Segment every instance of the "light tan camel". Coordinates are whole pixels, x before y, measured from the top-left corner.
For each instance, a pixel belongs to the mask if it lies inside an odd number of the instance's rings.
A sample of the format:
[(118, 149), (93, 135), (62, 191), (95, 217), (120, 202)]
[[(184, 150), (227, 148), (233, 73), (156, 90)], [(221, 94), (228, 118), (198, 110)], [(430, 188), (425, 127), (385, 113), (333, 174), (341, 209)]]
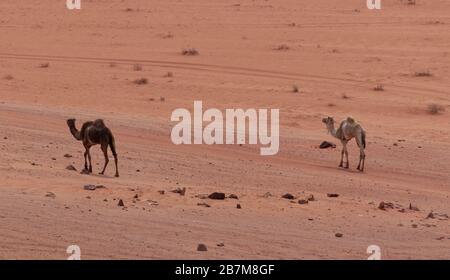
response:
[[(357, 169), (362, 172), (364, 170), (365, 154), (364, 150), (366, 146), (366, 134), (363, 128), (353, 118), (349, 117), (346, 120), (342, 121), (338, 129), (335, 129), (334, 124), (334, 120), (332, 117), (322, 118), (322, 122), (325, 123), (327, 128), (331, 135), (337, 138), (342, 142), (343, 148), (341, 154), (341, 159), (339, 167), (349, 168), (349, 163), (347, 147), (347, 143), (353, 138), (355, 138), (357, 144), (360, 149), (360, 158), (359, 163)], [(344, 167), (343, 163), (344, 153), (346, 157), (346, 166)]]

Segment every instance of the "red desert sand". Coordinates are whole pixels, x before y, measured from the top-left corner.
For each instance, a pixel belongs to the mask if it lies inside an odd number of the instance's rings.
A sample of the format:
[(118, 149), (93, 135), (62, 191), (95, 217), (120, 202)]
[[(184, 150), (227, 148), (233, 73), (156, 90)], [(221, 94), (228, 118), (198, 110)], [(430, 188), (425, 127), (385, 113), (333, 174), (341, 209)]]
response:
[[(333, 1), (325, 0), (151, 1), (141, 0), (82, 1), (82, 10), (67, 10), (64, 0), (22, 1), (3, 0), (0, 4), (0, 259), (68, 259), (67, 246), (79, 245), (82, 259), (366, 259), (369, 245), (379, 245), (382, 259), (409, 259), (448, 258), (450, 254), (450, 126), (449, 122), (450, 100), (450, 0), (419, 1), (409, 6), (406, 1), (383, 1), (382, 10), (368, 10), (365, 0)], [(276, 156), (259, 156), (259, 145), (175, 145), (170, 141), (171, 112), (178, 108), (192, 108), (194, 100), (202, 100), (204, 108), (280, 108), (280, 149)], [(84, 164), (82, 143), (73, 138), (66, 124), (67, 118), (76, 118), (78, 129), (84, 121), (102, 118), (114, 134), (119, 161), (120, 178), (114, 178), (114, 164), (111, 160), (104, 175), (99, 175), (105, 159), (99, 145), (92, 147), (93, 174), (80, 174)], [(329, 134), (321, 120), (329, 115), (340, 121), (351, 115), (368, 132), (364, 174), (358, 171), (359, 151), (353, 139), (349, 144), (350, 169), (338, 168), (342, 144)], [(321, 141), (333, 141), (337, 148), (319, 149)], [(213, 192), (225, 193), (225, 199), (207, 198)], [(198, 243), (207, 246), (208, 251), (197, 251)], [(282, 198), (289, 193), (294, 199)]]

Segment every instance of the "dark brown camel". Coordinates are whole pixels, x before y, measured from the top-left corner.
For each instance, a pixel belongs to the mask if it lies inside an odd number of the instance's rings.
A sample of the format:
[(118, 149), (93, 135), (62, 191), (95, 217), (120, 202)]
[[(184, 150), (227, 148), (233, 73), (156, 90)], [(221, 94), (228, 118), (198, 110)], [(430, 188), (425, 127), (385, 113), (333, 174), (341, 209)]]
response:
[[(109, 128), (105, 126), (103, 120), (99, 119), (92, 121), (85, 122), (82, 126), (80, 131), (78, 131), (75, 125), (75, 119), (68, 119), (67, 124), (70, 129), (71, 134), (73, 135), (76, 140), (82, 141), (85, 148), (84, 158), (85, 160), (85, 165), (84, 170), (92, 174), (92, 167), (90, 151), (90, 147), (100, 143), (105, 158), (105, 162), (104, 167), (100, 174), (104, 174), (104, 173), (109, 161), (107, 150), (108, 146), (110, 147), (115, 160), (116, 173), (115, 176), (119, 178), (118, 166), (118, 162), (117, 153), (116, 153), (114, 136), (113, 135)], [(89, 166), (88, 166), (86, 157), (89, 161)]]

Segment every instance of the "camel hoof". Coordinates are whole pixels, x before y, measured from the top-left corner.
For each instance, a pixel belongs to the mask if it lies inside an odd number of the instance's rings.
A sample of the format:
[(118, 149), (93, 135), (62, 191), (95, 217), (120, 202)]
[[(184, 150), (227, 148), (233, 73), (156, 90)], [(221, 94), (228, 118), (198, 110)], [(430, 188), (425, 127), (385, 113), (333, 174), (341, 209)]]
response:
[(115, 174), (115, 177), (119, 177), (119, 174)]

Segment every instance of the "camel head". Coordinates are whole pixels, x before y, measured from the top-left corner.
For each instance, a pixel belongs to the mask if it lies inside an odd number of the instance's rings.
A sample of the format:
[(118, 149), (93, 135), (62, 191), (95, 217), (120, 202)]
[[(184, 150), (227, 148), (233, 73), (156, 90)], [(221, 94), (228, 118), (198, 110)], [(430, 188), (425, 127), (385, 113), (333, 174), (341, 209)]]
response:
[(328, 126), (329, 125), (334, 125), (334, 119), (331, 117), (326, 117), (328, 118), (324, 118), (323, 117), (322, 122)]
[(73, 119), (67, 119), (67, 125), (70, 127), (74, 127), (75, 125), (75, 119), (71, 118)]

